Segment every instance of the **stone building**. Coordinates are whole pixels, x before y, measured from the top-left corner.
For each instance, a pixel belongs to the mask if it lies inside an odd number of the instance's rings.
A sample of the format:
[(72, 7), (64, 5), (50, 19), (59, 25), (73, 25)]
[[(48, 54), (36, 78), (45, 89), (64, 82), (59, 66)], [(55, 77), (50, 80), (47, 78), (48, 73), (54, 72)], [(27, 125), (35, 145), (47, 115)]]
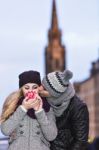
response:
[(56, 5), (55, 0), (53, 0), (52, 10), (52, 14), (51, 27), (49, 30), (48, 35), (48, 45), (45, 50), (45, 72), (46, 74), (53, 71), (58, 70), (63, 71), (66, 67), (66, 57), (65, 59), (66, 53), (65, 55), (66, 51), (65, 48), (62, 44), (61, 39), (61, 32), (58, 25), (58, 20), (57, 16)]
[(99, 136), (99, 116), (98, 118), (99, 112), (99, 58), (98, 60), (92, 63), (92, 68), (91, 66), (90, 74), (89, 78), (81, 82), (74, 83), (76, 91), (80, 97), (84, 100), (85, 100), (86, 103), (88, 107), (89, 112), (89, 116), (90, 124), (89, 123), (90, 128), (89, 132), (89, 136), (93, 138), (96, 136)]

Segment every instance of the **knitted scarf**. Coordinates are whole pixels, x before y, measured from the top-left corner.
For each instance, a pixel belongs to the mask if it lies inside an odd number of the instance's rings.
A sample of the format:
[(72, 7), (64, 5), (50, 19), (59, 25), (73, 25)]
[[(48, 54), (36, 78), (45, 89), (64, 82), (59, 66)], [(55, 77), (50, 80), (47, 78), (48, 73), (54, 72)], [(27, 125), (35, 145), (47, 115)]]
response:
[(71, 83), (70, 83), (68, 87), (65, 92), (58, 97), (54, 97), (52, 96), (47, 98), (48, 101), (51, 106), (52, 107), (56, 117), (63, 115), (62, 114), (67, 108), (70, 102), (71, 98), (75, 95), (75, 91), (74, 88)]

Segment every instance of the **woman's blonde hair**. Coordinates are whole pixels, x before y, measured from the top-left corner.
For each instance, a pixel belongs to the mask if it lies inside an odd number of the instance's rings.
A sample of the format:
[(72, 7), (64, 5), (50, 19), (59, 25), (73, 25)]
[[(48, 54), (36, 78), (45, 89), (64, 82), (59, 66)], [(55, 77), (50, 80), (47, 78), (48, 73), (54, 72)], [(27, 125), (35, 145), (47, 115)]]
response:
[(11, 93), (6, 99), (3, 106), (2, 113), (0, 119), (0, 123), (5, 121), (6, 119), (10, 117), (11, 113), (12, 115), (15, 110), (17, 106), (17, 104), (20, 98), (23, 96), (22, 89), (18, 89), (20, 90)]

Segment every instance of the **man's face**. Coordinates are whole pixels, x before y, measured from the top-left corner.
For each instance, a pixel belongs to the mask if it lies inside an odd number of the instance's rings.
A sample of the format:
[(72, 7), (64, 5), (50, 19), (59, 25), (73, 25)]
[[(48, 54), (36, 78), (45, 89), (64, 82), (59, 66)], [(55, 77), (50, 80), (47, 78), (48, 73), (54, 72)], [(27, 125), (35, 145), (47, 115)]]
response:
[(45, 97), (50, 97), (50, 95), (48, 91), (41, 85), (39, 88), (39, 92), (40, 96)]

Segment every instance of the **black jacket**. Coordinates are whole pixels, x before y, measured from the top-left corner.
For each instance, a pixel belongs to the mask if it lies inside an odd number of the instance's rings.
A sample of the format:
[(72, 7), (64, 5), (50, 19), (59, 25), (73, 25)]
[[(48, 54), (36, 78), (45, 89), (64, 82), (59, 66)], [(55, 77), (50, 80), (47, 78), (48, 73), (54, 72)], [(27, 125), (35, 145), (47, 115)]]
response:
[(82, 101), (75, 95), (71, 100), (69, 105), (68, 107), (60, 117), (56, 117), (56, 122), (58, 129), (58, 134), (55, 140), (51, 142), (51, 150), (85, 150), (87, 145), (88, 136), (89, 128), (89, 115), (88, 110), (86, 104)]

